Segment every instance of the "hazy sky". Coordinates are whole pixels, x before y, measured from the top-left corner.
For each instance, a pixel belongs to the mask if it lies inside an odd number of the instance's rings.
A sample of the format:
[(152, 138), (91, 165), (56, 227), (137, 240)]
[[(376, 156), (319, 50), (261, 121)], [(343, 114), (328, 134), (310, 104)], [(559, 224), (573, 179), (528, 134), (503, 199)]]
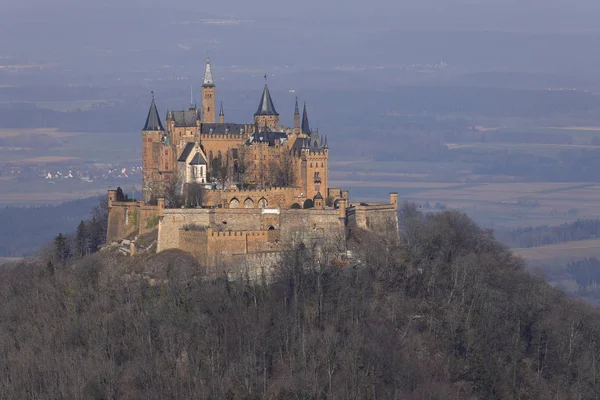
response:
[(256, 19), (264, 17), (299, 20), (309, 23), (313, 21), (366, 18), (368, 23), (378, 26), (412, 29), (474, 29), (552, 31), (561, 30), (597, 30), (597, 21), (600, 16), (600, 1), (594, 0), (369, 0), (305, 0), (297, 2), (284, 2), (280, 0), (223, 0), (208, 2), (193, 0), (180, 0), (173, 2), (162, 0), (107, 0), (96, 2), (84, 0), (1, 0), (4, 24), (19, 24), (32, 16), (46, 15), (54, 11), (68, 18), (69, 10), (89, 10), (88, 18), (93, 19), (95, 10), (110, 9), (127, 13), (138, 12), (143, 17), (149, 9), (165, 10), (164, 19), (181, 18), (187, 12)]

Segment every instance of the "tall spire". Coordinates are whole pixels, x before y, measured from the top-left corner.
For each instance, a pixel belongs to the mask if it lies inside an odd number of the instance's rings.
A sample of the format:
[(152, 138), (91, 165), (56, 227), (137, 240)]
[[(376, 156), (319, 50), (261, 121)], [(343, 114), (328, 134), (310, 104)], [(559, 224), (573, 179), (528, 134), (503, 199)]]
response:
[(306, 105), (306, 103), (304, 103), (304, 107), (303, 112), (301, 129), (303, 134), (305, 134), (310, 135), (311, 133), (307, 112)]
[(225, 122), (224, 119), (225, 118), (224, 113), (223, 106), (223, 102), (221, 102), (220, 105), (219, 119), (219, 123), (223, 124)]
[(207, 56), (204, 79), (202, 87), (215, 87), (211, 69), (210, 58), (211, 57)]
[(154, 96), (154, 92), (152, 90), (152, 100), (146, 121), (144, 126), (143, 131), (164, 131), (155, 102)]
[(298, 98), (296, 97), (295, 101), (294, 120), (294, 130), (296, 134), (299, 134), (300, 132), (300, 116), (298, 102)]
[(260, 103), (256, 113), (254, 114), (255, 116), (262, 115), (273, 115), (277, 116), (279, 115), (276, 111), (266, 82), (264, 88)]

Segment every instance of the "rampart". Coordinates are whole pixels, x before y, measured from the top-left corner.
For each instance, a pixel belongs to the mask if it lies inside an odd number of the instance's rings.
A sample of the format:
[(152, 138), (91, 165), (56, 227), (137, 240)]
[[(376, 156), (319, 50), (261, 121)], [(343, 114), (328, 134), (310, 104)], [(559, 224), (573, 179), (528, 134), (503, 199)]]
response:
[(302, 195), (302, 189), (294, 187), (289, 188), (271, 188), (256, 190), (207, 190), (204, 192), (203, 205), (210, 207), (235, 208), (262, 208), (289, 207), (294, 203), (302, 205), (306, 197)]
[(353, 204), (347, 209), (348, 229), (355, 227), (372, 231), (389, 238), (399, 239), (398, 222), (398, 197), (397, 193), (390, 193), (390, 204), (364, 204), (366, 203)]
[(108, 243), (124, 238), (135, 233), (142, 235), (155, 228), (158, 224), (159, 216), (164, 208), (164, 202), (161, 198), (156, 206), (147, 205), (142, 201), (116, 201), (116, 191), (112, 190), (108, 192), (108, 215), (107, 238)]
[(210, 228), (201, 228), (187, 229), (179, 229), (179, 248), (190, 253), (198, 260), (201, 265), (207, 266), (210, 274), (217, 275), (221, 272), (229, 270), (234, 264), (235, 257), (244, 256), (251, 253), (272, 252), (282, 251), (284, 247), (280, 239), (280, 234), (278, 230), (260, 231), (214, 231)]
[(338, 210), (332, 209), (283, 210), (279, 209), (164, 209), (159, 223), (157, 252), (172, 248), (182, 248), (179, 230), (192, 230), (204, 228), (210, 228), (213, 233), (242, 231), (255, 232), (278, 231), (280, 236), (279, 241), (292, 245), (308, 240), (323, 239), (331, 243), (337, 243), (344, 238), (344, 221), (340, 218)]

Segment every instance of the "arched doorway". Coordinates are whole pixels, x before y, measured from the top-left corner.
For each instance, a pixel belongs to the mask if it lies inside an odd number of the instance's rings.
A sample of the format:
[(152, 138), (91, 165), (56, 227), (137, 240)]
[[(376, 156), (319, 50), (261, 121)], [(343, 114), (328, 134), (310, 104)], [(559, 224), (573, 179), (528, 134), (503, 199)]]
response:
[(303, 205), (304, 210), (305, 209), (309, 209), (314, 207), (314, 203), (312, 199), (306, 199)]

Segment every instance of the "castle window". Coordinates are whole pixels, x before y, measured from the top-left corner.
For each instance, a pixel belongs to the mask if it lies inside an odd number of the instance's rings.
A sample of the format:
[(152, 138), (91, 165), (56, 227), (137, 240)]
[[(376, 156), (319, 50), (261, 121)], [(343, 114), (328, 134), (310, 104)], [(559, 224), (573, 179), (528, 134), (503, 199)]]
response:
[(244, 202), (244, 208), (253, 208), (254, 206), (254, 202), (251, 198), (247, 198)]
[(321, 166), (322, 167), (324, 167), (324, 163), (322, 161)]

